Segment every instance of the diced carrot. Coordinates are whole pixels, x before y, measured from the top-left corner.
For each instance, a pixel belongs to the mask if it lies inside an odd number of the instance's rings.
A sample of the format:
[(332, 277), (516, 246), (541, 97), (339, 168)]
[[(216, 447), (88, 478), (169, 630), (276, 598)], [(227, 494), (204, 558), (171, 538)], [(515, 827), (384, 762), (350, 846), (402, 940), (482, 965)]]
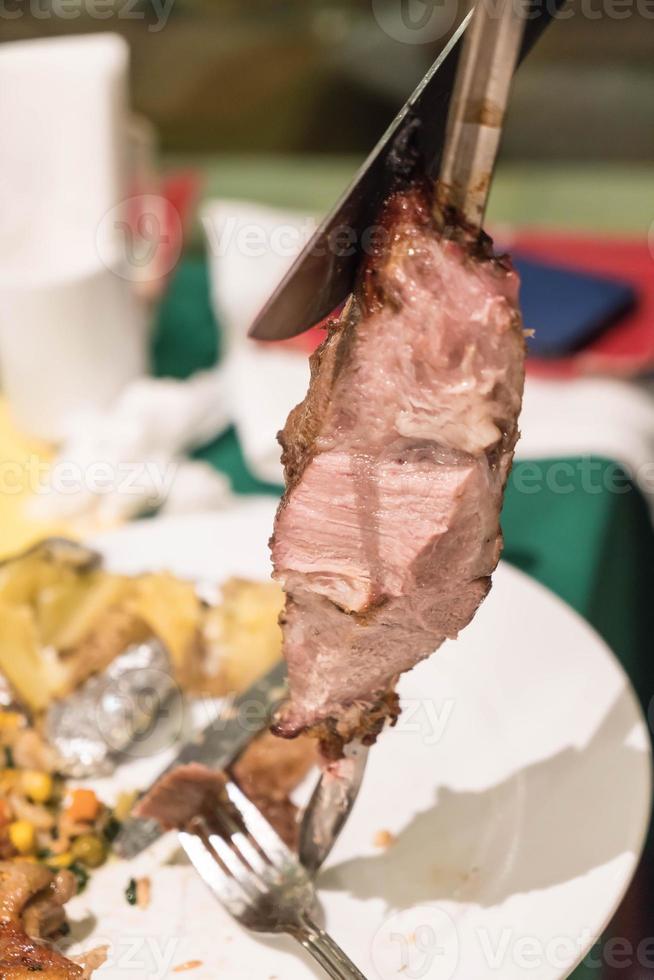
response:
[(84, 788), (79, 788), (71, 791), (69, 795), (69, 802), (65, 812), (67, 817), (73, 822), (92, 823), (98, 816), (101, 809), (101, 804), (93, 790)]
[(0, 798), (0, 827), (6, 827), (13, 819), (10, 806), (7, 800), (3, 798)]

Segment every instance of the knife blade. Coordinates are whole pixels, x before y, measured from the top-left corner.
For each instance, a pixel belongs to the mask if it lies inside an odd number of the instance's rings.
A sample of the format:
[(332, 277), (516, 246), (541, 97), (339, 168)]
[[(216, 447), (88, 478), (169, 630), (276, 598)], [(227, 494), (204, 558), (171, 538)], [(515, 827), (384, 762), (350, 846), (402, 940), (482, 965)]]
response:
[[(463, 19), (438, 57), (384, 134), (333, 209), (325, 218), (252, 324), (248, 335), (257, 340), (282, 340), (301, 334), (333, 313), (352, 291), (362, 255), (371, 247), (375, 228), (375, 218), (381, 205), (393, 189), (409, 181), (415, 172), (418, 160), (426, 175), (436, 178), (444, 145), (447, 120), (463, 38), (473, 14), (473, 9)], [(526, 26), (518, 61), (524, 59), (565, 0), (556, 0), (552, 5), (532, 0), (525, 15)]]
[[(167, 773), (181, 765), (193, 763), (203, 764), (215, 769), (224, 769), (231, 765), (254, 738), (266, 728), (276, 707), (286, 694), (286, 665), (284, 661), (280, 661), (244, 692), (226, 705), (217, 718), (183, 745), (174, 760), (160, 771), (153, 781), (152, 786)], [(120, 857), (132, 859), (157, 840), (164, 833), (156, 821), (130, 817), (124, 823), (114, 842), (114, 850)]]

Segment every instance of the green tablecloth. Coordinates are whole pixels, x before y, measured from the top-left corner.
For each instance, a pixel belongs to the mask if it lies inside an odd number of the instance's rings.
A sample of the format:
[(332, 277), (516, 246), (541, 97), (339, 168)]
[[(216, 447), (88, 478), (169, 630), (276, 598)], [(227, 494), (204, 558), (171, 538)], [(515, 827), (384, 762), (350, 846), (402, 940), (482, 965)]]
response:
[[(654, 533), (645, 501), (615, 463), (609, 460), (545, 460), (537, 464), (516, 462), (507, 492), (502, 521), (505, 537), (505, 558), (557, 593), (596, 628), (623, 663), (647, 712), (654, 687), (654, 659), (651, 655), (654, 625)], [(178, 268), (159, 316), (154, 345), (155, 373), (182, 378), (195, 370), (211, 366), (220, 356), (220, 340), (210, 307), (207, 268), (203, 257), (187, 257)], [(235, 492), (279, 494), (279, 487), (262, 484), (248, 472), (233, 429), (196, 454), (229, 475)], [(651, 883), (654, 877), (648, 867), (638, 875), (636, 906), (642, 911), (654, 909)], [(601, 976), (599, 969), (584, 965), (574, 972), (575, 980)], [(594, 494), (586, 491), (589, 467), (593, 467), (593, 487), (604, 488)], [(615, 935), (628, 935), (630, 926), (620, 921)], [(556, 489), (562, 481), (566, 492)]]

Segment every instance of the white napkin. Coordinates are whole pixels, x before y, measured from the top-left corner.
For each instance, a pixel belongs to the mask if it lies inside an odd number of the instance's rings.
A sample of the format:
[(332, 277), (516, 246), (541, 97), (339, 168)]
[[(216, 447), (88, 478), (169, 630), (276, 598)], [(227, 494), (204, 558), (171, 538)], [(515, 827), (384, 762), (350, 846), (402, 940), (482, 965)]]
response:
[(108, 411), (80, 414), (70, 420), (66, 438), (46, 480), (37, 489), (31, 505), (33, 515), (42, 518), (61, 518), (85, 523), (90, 527), (101, 527), (158, 508), (164, 513), (214, 509), (227, 503), (231, 494), (228, 480), (207, 463), (185, 459), (185, 454), (215, 438), (229, 425), (224, 368), (199, 373), (187, 380), (141, 378), (128, 386)]
[(307, 356), (300, 353), (260, 346), (247, 341), (233, 349), (227, 360), (228, 394), (229, 410), (238, 434), (239, 442), (249, 469), (260, 480), (278, 484), (283, 482), (283, 472), (280, 460), (281, 449), (276, 436), (284, 424), (291, 408), (303, 399), (309, 385), (309, 369)]
[[(229, 381), (229, 410), (236, 425), (248, 466), (255, 475), (277, 483), (283, 479), (276, 436), (291, 408), (305, 396), (309, 377), (307, 356), (285, 345), (258, 344), (246, 338), (249, 325), (306, 240), (304, 235), (315, 223), (301, 214), (238, 202), (215, 201), (206, 206), (213, 298), (219, 320), (226, 327), (230, 340), (227, 366)], [(600, 378), (554, 381), (528, 377), (521, 423), (522, 436), (517, 448), (517, 459), (594, 455), (607, 457), (622, 464), (649, 501), (654, 515), (654, 394), (652, 384)], [(280, 255), (274, 229), (296, 229), (296, 247), (292, 254)], [(256, 250), (245, 249), (238, 230), (249, 229), (253, 242), (258, 234)]]

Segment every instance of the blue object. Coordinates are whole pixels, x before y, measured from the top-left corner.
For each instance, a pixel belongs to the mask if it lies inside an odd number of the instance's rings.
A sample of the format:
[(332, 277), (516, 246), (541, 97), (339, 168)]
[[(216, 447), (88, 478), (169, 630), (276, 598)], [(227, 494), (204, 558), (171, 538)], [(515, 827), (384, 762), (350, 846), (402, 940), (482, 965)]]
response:
[(529, 354), (543, 358), (556, 358), (579, 350), (601, 333), (634, 305), (637, 296), (634, 288), (628, 283), (538, 261), (513, 253), (513, 263), (521, 278), (520, 297), (525, 329), (535, 330), (535, 335), (527, 340)]

